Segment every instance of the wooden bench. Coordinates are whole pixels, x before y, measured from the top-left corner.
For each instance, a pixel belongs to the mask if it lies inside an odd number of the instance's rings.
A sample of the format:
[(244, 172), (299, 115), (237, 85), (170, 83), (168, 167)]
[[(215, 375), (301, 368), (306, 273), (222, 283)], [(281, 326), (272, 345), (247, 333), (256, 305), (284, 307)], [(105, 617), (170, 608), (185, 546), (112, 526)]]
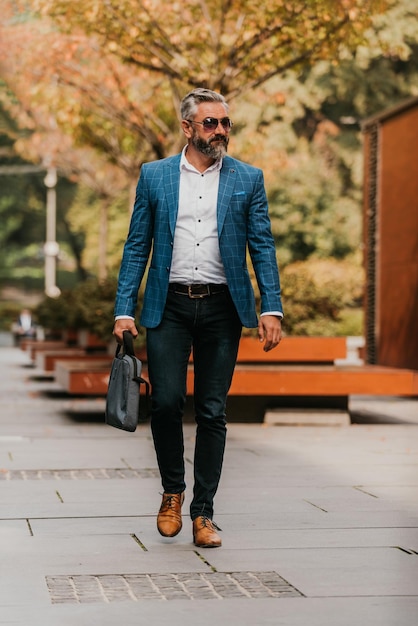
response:
[[(418, 372), (369, 365), (353, 366), (335, 364), (338, 360), (346, 358), (346, 339), (342, 337), (285, 337), (278, 349), (265, 353), (257, 339), (243, 336), (240, 345), (237, 362), (229, 396), (326, 397), (346, 397), (356, 394), (375, 395), (394, 395), (411, 396), (418, 395)], [(106, 396), (111, 358), (107, 361), (101, 360), (56, 361), (55, 368), (56, 381), (70, 394)], [(194, 379), (192, 366), (190, 366), (187, 379), (187, 394), (192, 396)], [(138, 357), (145, 361), (143, 351), (138, 351)], [(146, 362), (144, 362), (143, 376), (147, 376)]]
[(21, 349), (28, 353), (30, 358), (36, 369), (40, 370), (46, 375), (50, 375), (54, 373), (56, 360), (66, 360), (83, 361), (87, 362), (91, 359), (109, 361), (109, 357), (106, 352), (107, 344), (97, 338), (97, 337), (86, 332), (80, 332), (78, 336), (78, 343), (76, 344), (72, 341), (73, 337), (59, 340), (26, 340), (21, 343)]
[(52, 350), (65, 350), (68, 346), (66, 342), (61, 340), (51, 340), (39, 341), (31, 340), (25, 342), (22, 346), (22, 348), (29, 356), (32, 362), (34, 363), (36, 359), (36, 356), (38, 353)]
[(67, 392), (72, 395), (102, 396), (106, 396), (112, 357), (107, 355), (107, 359), (102, 358), (98, 359), (69, 361), (65, 360), (57, 360), (55, 364), (55, 378), (57, 383)]
[(47, 375), (52, 375), (55, 371), (55, 366), (57, 361), (70, 361), (87, 363), (90, 361), (97, 361), (102, 360), (107, 363), (109, 362), (109, 355), (107, 354), (90, 353), (81, 348), (66, 348), (58, 349), (37, 351), (35, 355), (35, 367)]
[(60, 338), (39, 340), (23, 338), (19, 344), (21, 349), (29, 354), (31, 359), (34, 361), (37, 353), (47, 351), (55, 351), (69, 349), (78, 349), (87, 352), (93, 352), (102, 353), (106, 351), (109, 344), (97, 336), (85, 330), (77, 331), (62, 331)]

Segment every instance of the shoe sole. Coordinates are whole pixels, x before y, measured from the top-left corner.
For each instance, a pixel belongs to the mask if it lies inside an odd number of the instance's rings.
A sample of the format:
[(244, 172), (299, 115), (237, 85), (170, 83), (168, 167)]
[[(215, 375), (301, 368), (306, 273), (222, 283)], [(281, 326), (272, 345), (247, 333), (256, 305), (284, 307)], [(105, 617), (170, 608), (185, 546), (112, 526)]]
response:
[(217, 548), (222, 546), (222, 544), (221, 543), (217, 544), (202, 544), (196, 543), (194, 540), (194, 544), (196, 547), (203, 548)]
[(173, 534), (167, 534), (161, 531), (157, 525), (158, 532), (159, 532), (161, 536), (166, 537), (168, 538), (177, 536), (180, 532), (182, 529), (182, 527), (181, 527)]

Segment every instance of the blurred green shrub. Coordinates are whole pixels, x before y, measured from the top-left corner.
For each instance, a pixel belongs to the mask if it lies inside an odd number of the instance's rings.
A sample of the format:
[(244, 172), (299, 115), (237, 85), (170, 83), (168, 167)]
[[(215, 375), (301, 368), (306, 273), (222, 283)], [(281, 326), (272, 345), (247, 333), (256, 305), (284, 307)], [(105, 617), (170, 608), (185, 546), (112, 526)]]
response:
[[(363, 334), (363, 317), (362, 302), (364, 283), (364, 271), (356, 257), (345, 260), (327, 259), (313, 259), (292, 263), (280, 269), (283, 305), (284, 309), (283, 332), (288, 335), (305, 336), (343, 336)], [(259, 297), (254, 273), (251, 269), (250, 274), (255, 289), (257, 304), (259, 304)], [(243, 334), (257, 336), (257, 329), (244, 329)]]
[[(63, 290), (60, 296), (56, 298), (45, 297), (37, 307), (35, 313), (39, 324), (45, 328), (53, 331), (66, 329), (77, 330), (81, 329), (86, 330), (105, 340), (111, 338), (114, 320), (113, 314), (117, 283), (116, 278), (109, 278), (102, 282), (95, 279), (90, 279), (69, 290)], [(144, 333), (140, 333), (138, 340), (138, 345), (144, 342)]]
[(0, 302), (0, 331), (10, 331), (12, 325), (17, 319), (21, 311), (22, 307), (21, 303), (14, 302), (10, 302), (6, 301), (4, 302)]
[(333, 259), (300, 261), (286, 266), (281, 273), (285, 316), (283, 327), (287, 335), (321, 335), (362, 334), (362, 317), (359, 313), (364, 285), (364, 271), (359, 265), (349, 261), (340, 261)]

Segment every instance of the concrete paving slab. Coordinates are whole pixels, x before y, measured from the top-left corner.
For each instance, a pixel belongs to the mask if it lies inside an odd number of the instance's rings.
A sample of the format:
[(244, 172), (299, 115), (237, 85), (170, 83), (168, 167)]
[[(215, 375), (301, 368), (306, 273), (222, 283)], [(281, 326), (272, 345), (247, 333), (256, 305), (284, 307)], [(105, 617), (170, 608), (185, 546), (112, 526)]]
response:
[(258, 528), (262, 530), (283, 529), (351, 528), (355, 529), (368, 528), (418, 528), (418, 515), (406, 512), (400, 509), (387, 511), (351, 511), (349, 515), (343, 511), (326, 513), (317, 508), (313, 507), (308, 511), (302, 513), (294, 512), (279, 511), (273, 516), (266, 516), (262, 510), (257, 513), (242, 514), (225, 513), (220, 505), (221, 512), (216, 514), (216, 519), (221, 527), (229, 526), (242, 529), (253, 528)]
[(393, 397), (380, 398), (363, 396), (352, 396), (349, 403), (351, 413), (355, 416), (357, 420), (363, 423), (376, 423), (377, 420), (381, 420), (385, 418), (392, 418), (402, 423), (409, 422), (407, 423), (418, 424), (418, 409), (416, 399)]
[(28, 480), (15, 480), (1, 481), (0, 485), (3, 504), (38, 501), (44, 496), (48, 498), (52, 495), (56, 499), (59, 491), (58, 500), (63, 504), (70, 504), (76, 502), (82, 504), (87, 501), (104, 502), (126, 502), (133, 496), (137, 497), (141, 495), (145, 497), (152, 493), (155, 508), (157, 499), (156, 492), (159, 482), (158, 478), (151, 478), (105, 479), (81, 479), (69, 480), (65, 478), (57, 480), (50, 479)]
[(298, 549), (280, 550), (268, 549), (264, 551), (243, 549), (234, 551), (228, 548), (211, 553), (209, 563), (219, 571), (255, 571), (264, 569), (276, 571), (306, 596), (310, 597), (373, 596), (416, 596), (418, 592), (418, 559), (414, 556), (408, 555), (396, 548), (362, 548)]
[[(358, 448), (351, 450), (355, 458), (358, 450), (368, 446), (370, 442), (383, 450), (388, 449), (400, 441), (408, 441), (408, 434), (416, 424), (391, 425), (378, 423), (363, 425), (355, 424), (348, 428), (340, 429), (330, 429), (311, 427), (296, 428), (267, 426), (263, 424), (240, 424), (230, 423), (228, 427), (229, 436), (228, 441), (229, 446), (239, 444), (249, 449), (255, 444), (262, 444), (266, 450), (273, 449), (277, 442), (284, 449), (302, 450), (297, 444), (305, 441), (311, 444), (308, 450), (303, 449), (303, 453), (323, 449), (324, 453), (331, 452), (340, 446), (347, 453), (349, 452), (344, 443), (350, 440), (357, 440)], [(409, 444), (416, 450), (417, 444), (415, 438), (409, 438)], [(333, 442), (332, 447), (328, 448), (325, 442)], [(415, 404), (418, 408), (418, 399)]]
[(338, 410), (321, 410), (323, 411), (308, 409), (301, 410), (299, 409), (267, 409), (264, 416), (264, 423), (270, 425), (318, 426), (337, 426), (342, 427), (350, 425), (350, 417), (348, 411)]
[(358, 548), (403, 546), (418, 549), (418, 529), (414, 528), (392, 529), (382, 528), (362, 529), (332, 529), (303, 529), (293, 530), (285, 529), (263, 530), (256, 528), (241, 531), (238, 537), (232, 527), (226, 529), (224, 525), (222, 536), (227, 549), (245, 550), (250, 549), (273, 549), (280, 548), (284, 549), (343, 548)]
[[(392, 486), (382, 485), (378, 485), (370, 486), (375, 496), (381, 500), (385, 500), (395, 504), (398, 507), (404, 508), (418, 513), (418, 481), (413, 485), (408, 485), (400, 484)], [(367, 491), (368, 487), (366, 484), (363, 488)]]
[(6, 442), (2, 457), (2, 468), (11, 469), (60, 469), (140, 467), (156, 467), (155, 455), (150, 450), (143, 454), (136, 450), (134, 444), (120, 445), (112, 445), (112, 440), (98, 440), (89, 438), (80, 440), (54, 439), (51, 446), (51, 439), (46, 440), (18, 441), (10, 440)]
[(93, 535), (132, 534), (141, 535), (147, 532), (147, 538), (151, 538), (155, 544), (157, 539), (162, 540), (164, 539), (158, 535), (156, 528), (156, 515), (148, 516), (137, 516), (91, 517), (43, 519), (29, 519), (34, 536), (47, 536), (51, 537), (56, 536), (63, 536), (76, 537), (82, 535)]
[(0, 519), (3, 518), (3, 514), (6, 513), (8, 507), (18, 506), (19, 504), (31, 506), (34, 504), (43, 502), (49, 504), (54, 504), (59, 502), (56, 491), (57, 489), (52, 482), (47, 483), (40, 481), (2, 481), (0, 484), (0, 492), (1, 496), (0, 507)]
[[(54, 502), (42, 503), (43, 502), (16, 505), (12, 504), (7, 507), (0, 506), (0, 519), (13, 519), (40, 518), (83, 517), (112, 516), (120, 514), (120, 507), (116, 502), (103, 503), (99, 506), (94, 501), (85, 503), (81, 505), (78, 503), (68, 504), (64, 506), (58, 500), (56, 505)], [(133, 502), (125, 504), (124, 511), (124, 515), (129, 516), (138, 516), (151, 514), (150, 507), (147, 511), (141, 503)]]
[[(224, 520), (222, 537), (229, 549), (244, 549), (338, 547), (387, 547), (398, 546), (408, 548), (418, 547), (418, 528), (331, 528), (307, 528), (289, 529), (279, 528), (265, 529), (254, 523), (252, 527), (240, 528), (240, 533), (235, 533), (241, 516), (237, 516), (232, 519), (226, 516), (218, 518)], [(134, 534), (140, 538), (147, 548), (164, 545), (171, 542), (159, 536), (156, 530), (156, 515), (151, 516), (113, 517), (37, 519), (28, 519), (34, 536), (63, 536), (72, 537), (91, 535)], [(191, 522), (185, 517), (183, 521), (183, 530), (176, 540), (184, 543), (191, 542)], [(25, 529), (22, 521), (20, 531)], [(0, 523), (0, 536), (3, 529)]]
[[(3, 542), (1, 547), (3, 559), (9, 558), (8, 578), (17, 580), (23, 571), (41, 572), (48, 576), (59, 575), (71, 576), (84, 574), (89, 575), (142, 573), (205, 572), (209, 569), (196, 553), (190, 537), (187, 542), (171, 541), (152, 548), (143, 549), (136, 539), (128, 534), (111, 535), (99, 534), (95, 536), (89, 535), (72, 536), (30, 537), (22, 540), (12, 548)], [(15, 589), (18, 593), (18, 584)]]
[(343, 487), (374, 486), (372, 485), (387, 486), (401, 484), (414, 486), (418, 485), (417, 472), (417, 466), (408, 463), (400, 464), (398, 459), (398, 464), (384, 464), (348, 466), (339, 466), (338, 471), (336, 467), (331, 464), (321, 466), (302, 464), (295, 466), (282, 466), (262, 461), (248, 464), (251, 470), (250, 474), (243, 474), (242, 469), (237, 467), (225, 469), (223, 476), (223, 484), (233, 487), (241, 487), (252, 488), (261, 484), (267, 487), (277, 486), (290, 488), (306, 486)]
[(20, 538), (26, 537), (30, 535), (30, 530), (28, 525), (27, 520), (10, 520), (0, 519), (0, 543), (5, 542), (14, 541)]
[[(215, 623), (237, 626), (298, 626), (302, 624), (313, 626), (323, 626), (328, 623), (334, 626), (351, 626), (356, 623), (361, 625), (366, 615), (368, 626), (410, 626), (414, 623), (418, 609), (418, 601), (414, 598), (318, 598), (288, 598), (281, 600), (271, 599), (262, 601), (262, 610), (259, 601), (234, 599), (217, 602), (199, 601), (183, 601), (179, 600), (169, 605), (170, 623), (185, 626), (195, 626), (198, 620), (199, 626), (211, 626)], [(21, 607), (10, 607), (9, 612), (11, 621), (3, 622), (0, 616), (0, 623), (16, 626), (44, 626), (50, 624), (65, 626), (90, 626), (95, 623), (104, 626), (113, 626), (123, 620), (124, 626), (145, 626), (149, 624), (164, 624), (167, 620), (167, 603), (163, 601), (142, 601), (140, 602), (117, 602), (109, 604), (85, 604)]]
[(259, 506), (259, 497), (265, 502), (263, 509), (265, 515), (289, 511), (300, 512), (314, 507), (326, 513), (340, 510), (345, 511), (349, 514), (352, 510), (359, 511), (387, 511), (400, 507), (389, 499), (380, 498), (351, 487), (316, 487), (270, 488), (260, 487), (257, 493), (253, 491), (244, 499), (235, 496), (238, 491), (224, 487), (218, 499), (218, 505), (221, 504), (223, 512), (227, 513), (236, 512), (255, 513)]
[(43, 573), (36, 568), (32, 567), (30, 561), (21, 564), (21, 569), (8, 571), (7, 576), (2, 576), (0, 588), (0, 605), (1, 609), (0, 618), (0, 624), (5, 624), (10, 625), (15, 624), (14, 617), (16, 612), (26, 614), (27, 626), (32, 626), (32, 622), (29, 611), (23, 610), (38, 607), (47, 607), (51, 604), (48, 590)]

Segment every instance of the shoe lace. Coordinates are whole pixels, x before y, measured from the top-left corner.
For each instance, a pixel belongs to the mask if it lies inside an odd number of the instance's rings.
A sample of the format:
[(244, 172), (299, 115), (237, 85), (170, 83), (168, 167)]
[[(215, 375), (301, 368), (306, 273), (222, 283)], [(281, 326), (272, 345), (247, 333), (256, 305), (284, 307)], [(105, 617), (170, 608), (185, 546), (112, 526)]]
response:
[(168, 495), (164, 500), (164, 501), (163, 505), (168, 508), (171, 508), (174, 499), (174, 495)]
[(215, 529), (222, 532), (222, 529), (211, 519), (207, 517), (203, 516), (202, 517), (202, 526), (204, 527), (208, 527), (211, 529)]
[(178, 496), (178, 494), (169, 494), (164, 496), (163, 501), (160, 508), (160, 512), (168, 510), (173, 508), (174, 501)]

